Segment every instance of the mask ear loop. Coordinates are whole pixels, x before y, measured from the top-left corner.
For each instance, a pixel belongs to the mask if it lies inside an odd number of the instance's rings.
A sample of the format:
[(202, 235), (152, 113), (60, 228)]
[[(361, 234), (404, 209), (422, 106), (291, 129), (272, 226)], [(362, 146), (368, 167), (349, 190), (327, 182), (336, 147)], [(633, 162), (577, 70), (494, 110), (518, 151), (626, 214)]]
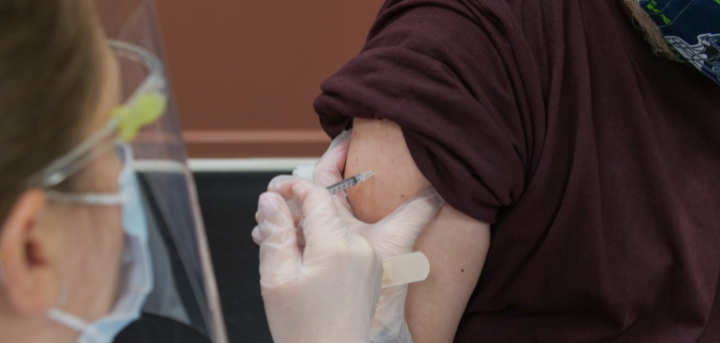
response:
[[(81, 333), (85, 333), (97, 337), (102, 337), (89, 323), (78, 317), (65, 312), (56, 308), (55, 308), (48, 311), (47, 318)], [(67, 287), (62, 283), (58, 297), (56, 300), (56, 306), (63, 305), (67, 300)], [(2, 254), (0, 254), (0, 283), (5, 283), (4, 269), (3, 269), (6, 259), (4, 259)]]
[(64, 203), (75, 203), (91, 205), (121, 205), (128, 201), (127, 196), (123, 194), (97, 194), (93, 193), (83, 194), (68, 194), (46, 189), (44, 192), (46, 197), (51, 200)]
[(96, 330), (90, 323), (79, 317), (59, 309), (58, 307), (67, 301), (67, 295), (66, 286), (63, 284), (60, 289), (60, 293), (56, 302), (56, 307), (48, 311), (46, 315), (48, 319), (78, 332), (82, 335), (92, 336), (98, 341), (104, 341), (104, 335)]

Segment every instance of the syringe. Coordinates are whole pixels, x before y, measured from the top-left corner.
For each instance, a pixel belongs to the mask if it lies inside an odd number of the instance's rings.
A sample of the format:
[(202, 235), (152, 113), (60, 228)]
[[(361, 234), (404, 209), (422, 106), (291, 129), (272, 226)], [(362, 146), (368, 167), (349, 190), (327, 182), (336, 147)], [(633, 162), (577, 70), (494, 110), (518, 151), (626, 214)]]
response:
[(365, 181), (373, 176), (374, 174), (372, 170), (353, 176), (328, 187), (327, 188), (331, 194), (337, 194)]

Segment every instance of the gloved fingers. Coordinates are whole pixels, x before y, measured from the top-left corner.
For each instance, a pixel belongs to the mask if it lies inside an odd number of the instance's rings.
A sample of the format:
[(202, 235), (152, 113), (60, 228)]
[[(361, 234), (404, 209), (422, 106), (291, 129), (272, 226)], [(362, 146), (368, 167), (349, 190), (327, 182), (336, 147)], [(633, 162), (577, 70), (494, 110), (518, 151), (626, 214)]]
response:
[(332, 141), (330, 147), (329, 145), (328, 151), (330, 151), (334, 150), (340, 145), (345, 144), (349, 144), (349, 142), (351, 138), (352, 133), (352, 129), (348, 129), (350, 130), (345, 130), (341, 133)]
[[(338, 159), (338, 154), (342, 154), (346, 155), (349, 147), (349, 141), (351, 134), (352, 130), (344, 131), (333, 140), (327, 150), (315, 165), (298, 165), (293, 171), (292, 175), (295, 176), (304, 178), (311, 181), (316, 181), (314, 174), (317, 165), (321, 165), (320, 170), (324, 170), (328, 166), (331, 171), (335, 169), (341, 171), (343, 170), (345, 162), (345, 158)], [(333, 165), (332, 161), (342, 162), (334, 166)], [(324, 181), (318, 184), (324, 185)]]
[[(300, 201), (292, 196), (291, 194), (281, 194), (286, 202), (290, 209), (295, 226), (297, 227), (302, 219), (303, 219), (303, 215)], [(274, 189), (278, 188), (278, 185), (292, 179), (303, 178), (298, 176), (288, 175), (278, 175), (271, 180), (267, 187), (267, 191), (270, 192)]]
[(350, 205), (347, 199), (347, 196), (345, 192), (340, 192), (333, 196), (339, 215), (349, 224), (353, 223), (353, 222), (357, 221)]
[(257, 230), (257, 235), (261, 244), (273, 234), (275, 228), (295, 228), (288, 205), (279, 194), (272, 192), (267, 192), (260, 195), (258, 203), (258, 210), (256, 215), (258, 223)]
[(315, 164), (302, 164), (304, 165), (299, 165), (293, 170), (292, 175), (293, 176), (300, 177), (306, 179), (310, 181), (313, 181), (314, 176), (313, 175), (315, 167)]
[[(252, 230), (251, 234), (253, 241), (258, 245), (262, 244), (263, 238), (261, 237), (259, 225)], [(302, 247), (304, 244), (304, 239), (302, 236), (302, 227), (297, 227), (300, 220), (293, 215), (293, 221), (294, 227), (298, 228), (298, 245)], [(258, 218), (259, 212), (256, 215), (256, 222), (261, 222)]]
[[(253, 239), (254, 243), (255, 243), (259, 246), (261, 244), (262, 240), (260, 234), (259, 227), (256, 225), (252, 231), (251, 235)], [(260, 223), (260, 213), (258, 210), (255, 215), (255, 219), (256, 223)]]
[(437, 213), (444, 204), (444, 201), (434, 188), (430, 187), (409, 199), (390, 214), (374, 225), (390, 227), (394, 225), (401, 224), (408, 229), (413, 228), (424, 227), (431, 220), (435, 217)]
[(254, 242), (255, 243), (259, 246), (262, 242), (262, 240), (260, 234), (259, 228), (257, 225), (252, 231), (251, 235)]
[(277, 192), (287, 198), (297, 199), (302, 205), (304, 218), (302, 222), (305, 244), (302, 254), (302, 271), (309, 275), (337, 268), (337, 270), (352, 270), (363, 275), (368, 275), (371, 269), (377, 269), (373, 273), (380, 277), (382, 276), (382, 266), (381, 257), (367, 240), (352, 233), (339, 215), (332, 195), (325, 188), (300, 178), (294, 178), (274, 185), (273, 191)]
[(416, 240), (431, 220), (435, 218), (439, 209), (443, 206), (444, 201), (434, 188), (428, 188), (407, 201), (390, 214), (377, 223), (372, 225), (361, 225), (356, 232), (367, 238), (373, 243), (384, 258), (392, 257), (398, 255), (412, 252)]
[(260, 196), (258, 207), (258, 225), (253, 232), (253, 239), (260, 242), (260, 267), (261, 283), (267, 287), (273, 287), (297, 276), (298, 262), (301, 258), (296, 236), (297, 232), (292, 220), (289, 208), (280, 195), (273, 193), (265, 193)]
[(352, 131), (348, 130), (343, 132), (335, 138), (328, 149), (315, 166), (313, 176), (313, 181), (319, 185), (327, 187), (336, 183), (342, 180), (342, 173), (345, 167)]
[(376, 307), (376, 311), (372, 323), (371, 335), (374, 342), (412, 342), (405, 318), (405, 304), (408, 284), (389, 288), (386, 288), (381, 291), (381, 295)]
[(349, 231), (342, 223), (340, 218), (332, 196), (325, 188), (307, 180), (299, 178), (286, 178), (279, 182), (272, 182), (268, 190), (276, 192), (286, 199), (295, 199), (301, 203), (303, 218), (303, 227), (306, 246), (306, 251), (315, 245), (334, 244), (347, 238)]
[[(315, 267), (338, 263), (339, 259), (348, 258), (349, 253), (362, 261), (362, 256), (376, 255), (374, 248), (364, 239), (353, 234), (350, 230), (348, 224), (356, 220), (351, 216), (342, 219), (339, 214), (339, 208), (336, 204), (337, 198), (332, 196), (324, 187), (300, 178), (281, 178), (272, 183), (269, 190), (275, 192), (286, 198), (288, 203), (295, 201), (301, 204), (303, 220), (301, 224), (303, 232), (304, 244), (301, 248), (302, 254), (302, 265), (306, 267)], [(298, 245), (301, 239), (297, 238)]]
[[(272, 179), (268, 185), (267, 190), (269, 192), (274, 191), (272, 190), (277, 189), (279, 184), (298, 178), (298, 177), (290, 175), (278, 175)], [(285, 198), (284, 194), (279, 194), (282, 196), (287, 200), (289, 198)]]

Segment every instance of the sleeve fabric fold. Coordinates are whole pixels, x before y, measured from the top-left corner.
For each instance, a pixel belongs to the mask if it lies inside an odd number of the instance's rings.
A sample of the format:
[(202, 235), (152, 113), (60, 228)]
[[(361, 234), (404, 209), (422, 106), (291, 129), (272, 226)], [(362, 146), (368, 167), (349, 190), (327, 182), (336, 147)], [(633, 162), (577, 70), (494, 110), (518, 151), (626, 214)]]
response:
[(480, 221), (493, 224), (500, 209), (512, 206), (522, 194), (533, 165), (543, 123), (542, 114), (529, 110), (527, 76), (505, 28), (507, 20), (495, 15), (492, 6), (474, 1), (435, 1), (408, 0), (404, 1), (388, 1), (383, 7), (360, 54), (322, 84), (322, 93), (315, 102), (314, 106), (324, 130), (333, 138), (349, 126), (353, 117), (391, 120), (401, 126), (410, 152), (419, 169), (450, 205)]

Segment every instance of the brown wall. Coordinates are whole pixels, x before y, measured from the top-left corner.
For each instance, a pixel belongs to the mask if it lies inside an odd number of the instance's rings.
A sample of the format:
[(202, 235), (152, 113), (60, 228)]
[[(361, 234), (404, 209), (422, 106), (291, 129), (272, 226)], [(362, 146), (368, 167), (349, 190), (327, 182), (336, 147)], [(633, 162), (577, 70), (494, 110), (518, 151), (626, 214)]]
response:
[(307, 157), (320, 156), (329, 142), (319, 125), (311, 104), (320, 91), (319, 84), (359, 52), (369, 29), (383, 0), (265, 0), (251, 1), (229, 0), (155, 0), (164, 41), (169, 72), (190, 157)]

